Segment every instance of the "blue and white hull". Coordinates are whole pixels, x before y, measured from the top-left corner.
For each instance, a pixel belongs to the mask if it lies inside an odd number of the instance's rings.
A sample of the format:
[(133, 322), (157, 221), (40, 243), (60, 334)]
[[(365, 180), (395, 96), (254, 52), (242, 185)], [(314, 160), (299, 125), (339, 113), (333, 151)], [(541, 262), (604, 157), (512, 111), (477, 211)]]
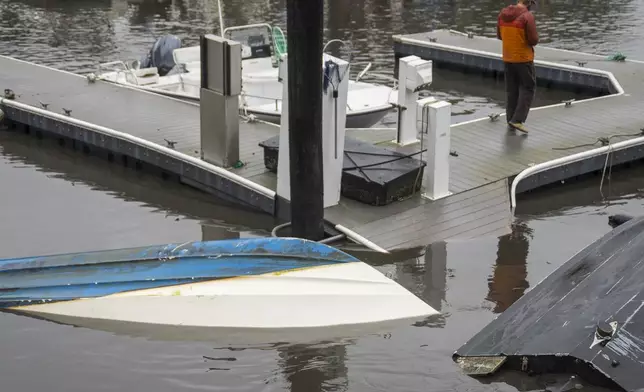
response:
[(325, 245), (300, 239), (267, 238), (258, 239), (199, 242), (55, 256), (0, 260), (0, 307), (10, 311), (71, 323), (75, 319), (86, 322), (119, 322), (166, 327), (279, 329), (345, 326), (424, 318), (438, 312), (414, 295), (375, 269), (347, 254)]

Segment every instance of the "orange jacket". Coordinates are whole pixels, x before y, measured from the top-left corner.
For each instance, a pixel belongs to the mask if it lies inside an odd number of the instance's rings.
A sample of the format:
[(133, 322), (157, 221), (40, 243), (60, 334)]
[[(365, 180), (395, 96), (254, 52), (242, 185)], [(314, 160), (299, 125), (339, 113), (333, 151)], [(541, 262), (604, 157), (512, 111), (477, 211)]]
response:
[(530, 62), (534, 60), (534, 46), (538, 44), (539, 39), (533, 14), (523, 5), (510, 5), (502, 10), (498, 16), (497, 29), (497, 38), (502, 40), (503, 44), (503, 61), (511, 63), (517, 63)]

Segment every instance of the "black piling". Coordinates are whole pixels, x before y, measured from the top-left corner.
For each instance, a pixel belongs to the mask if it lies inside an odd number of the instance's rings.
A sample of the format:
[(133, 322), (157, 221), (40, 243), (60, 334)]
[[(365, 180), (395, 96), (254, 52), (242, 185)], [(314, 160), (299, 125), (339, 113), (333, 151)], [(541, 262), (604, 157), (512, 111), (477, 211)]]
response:
[(291, 205), (291, 227), (293, 236), (317, 241), (324, 237), (323, 215), (322, 128), (322, 87), (323, 11), (324, 0), (287, 0), (288, 94), (289, 118), (289, 141)]

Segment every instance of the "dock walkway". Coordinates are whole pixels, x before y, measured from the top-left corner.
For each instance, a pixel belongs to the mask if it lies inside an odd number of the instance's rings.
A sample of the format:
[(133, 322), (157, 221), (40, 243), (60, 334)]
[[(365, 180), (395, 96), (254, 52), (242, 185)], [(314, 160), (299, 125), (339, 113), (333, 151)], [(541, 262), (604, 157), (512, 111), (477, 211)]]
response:
[[(613, 142), (638, 136), (644, 123), (640, 101), (644, 96), (644, 64), (628, 60), (623, 62), (608, 61), (598, 56), (539, 47), (537, 53), (538, 78), (545, 83), (583, 86), (613, 95), (588, 100), (533, 109), (527, 123), (531, 131), (528, 136), (508, 131), (503, 114), (496, 122), (488, 118), (453, 125), (451, 131), (450, 184), (451, 196), (432, 202), (417, 195), (385, 206), (370, 206), (343, 197), (339, 205), (326, 209), (325, 218), (333, 225), (341, 225), (387, 249), (424, 245), (437, 240), (507, 234), (512, 217), (509, 205), (509, 185), (514, 177), (530, 166), (600, 146), (602, 140)], [(223, 169), (200, 161), (199, 106), (154, 94), (103, 82), (89, 83), (85, 77), (5, 57), (0, 56), (0, 89), (11, 89), (16, 93), (15, 105), (3, 99), (0, 105), (8, 120), (79, 142), (90, 149), (94, 146), (156, 166), (178, 175), (182, 182), (260, 209), (272, 215), (283, 216), (274, 192), (276, 181), (275, 174), (265, 169), (260, 142), (279, 134), (278, 126), (254, 122), (240, 122), (240, 152), (244, 167), (237, 169)], [(394, 37), (396, 57), (415, 55), (435, 62), (473, 69), (477, 72), (502, 72), (500, 41), (441, 30), (426, 33)], [(530, 177), (522, 181), (517, 191), (524, 191), (600, 169), (607, 163), (604, 155), (558, 167)], [(347, 136), (401, 151), (418, 151), (417, 145), (400, 148), (389, 143), (395, 138), (395, 129), (347, 130)], [(644, 148), (636, 146), (613, 153), (612, 162), (616, 164), (644, 158)], [(63, 115), (63, 108), (72, 110), (70, 116)]]
[[(22, 125), (34, 132), (40, 131), (77, 142), (85, 151), (98, 150), (106, 152), (111, 160), (120, 156), (131, 157), (131, 165), (142, 162), (178, 176), (181, 182), (277, 216), (283, 215), (275, 196), (276, 176), (265, 168), (260, 142), (279, 134), (279, 126), (257, 122), (240, 122), (240, 156), (244, 166), (238, 169), (222, 169), (201, 160), (199, 105), (100, 81), (91, 83), (83, 76), (11, 58), (0, 56), (0, 90), (9, 89), (16, 94), (15, 100), (0, 100), (0, 107), (10, 122)], [(436, 240), (504, 234), (508, 232), (511, 219), (506, 181), (498, 181), (454, 198), (430, 202), (417, 195), (409, 199), (380, 207), (371, 206), (343, 198), (338, 206), (327, 209), (325, 217), (332, 226), (340, 225), (350, 230), (371, 225), (381, 229), (365, 231), (369, 234), (378, 234), (378, 245), (388, 249), (401, 246), (421, 246)], [(396, 130), (371, 130), (348, 133), (365, 140), (392, 139)], [(387, 230), (397, 225), (415, 228), (412, 233)], [(415, 222), (405, 220), (411, 215), (415, 217)], [(68, 117), (64, 110), (72, 110)], [(391, 223), (382, 225), (382, 219)]]
[[(528, 136), (508, 131), (504, 112), (496, 122), (488, 118), (452, 125), (452, 143), (459, 156), (453, 159), (452, 190), (456, 192), (504, 178), (511, 179), (524, 169), (530, 166), (601, 146), (602, 138), (612, 143), (641, 135), (644, 124), (644, 114), (641, 109), (644, 96), (644, 63), (627, 60), (623, 62), (609, 61), (605, 57), (544, 47), (536, 47), (536, 63), (537, 79), (543, 84), (563, 83), (581, 88), (598, 88), (612, 94), (575, 102), (570, 105), (564, 103), (532, 109), (526, 123), (530, 131)], [(469, 69), (479, 73), (503, 72), (500, 40), (477, 36), (470, 38), (465, 34), (444, 29), (431, 32), (394, 37), (396, 57), (415, 55), (434, 62)], [(550, 172), (546, 172), (523, 181), (517, 191), (523, 191), (588, 172), (598, 162), (603, 166), (606, 157), (596, 157), (597, 162), (585, 162), (583, 167), (566, 167)], [(614, 163), (629, 158), (623, 150), (612, 158)], [(586, 62), (584, 67), (577, 66), (576, 60)]]
[[(456, 155), (450, 158), (450, 197), (432, 203), (436, 208), (428, 214), (417, 205), (404, 210), (404, 203), (377, 210), (345, 202), (326, 213), (332, 216), (342, 216), (353, 209), (353, 230), (386, 248), (414, 244), (419, 231), (435, 240), (450, 238), (450, 230), (433, 232), (442, 222), (441, 211), (460, 232), (479, 235), (490, 228), (497, 227), (507, 218), (502, 201), (508, 186), (519, 173), (532, 166), (620, 141), (643, 137), (644, 113), (641, 109), (644, 96), (644, 61), (611, 61), (607, 57), (540, 46), (536, 50), (536, 70), (540, 86), (574, 88), (594, 91), (602, 96), (581, 101), (553, 105), (532, 109), (528, 119), (529, 135), (508, 131), (504, 113), (495, 121), (487, 118), (451, 125), (451, 146)], [(501, 56), (502, 45), (499, 40), (447, 30), (437, 30), (428, 33), (394, 36), (394, 51), (397, 58), (412, 55), (434, 62), (435, 66), (446, 66), (474, 73), (499, 76), (504, 71)], [(608, 163), (604, 153), (559, 166), (528, 177), (518, 184), (517, 194), (602, 169)], [(611, 152), (610, 164), (615, 165), (644, 159), (644, 142), (635, 146)], [(396, 135), (393, 130), (362, 130), (360, 138), (380, 145), (389, 143)], [(365, 210), (362, 216), (354, 210)], [(418, 151), (417, 146), (406, 149)]]
[[(88, 83), (87, 77), (6, 57), (0, 55), (0, 89), (12, 89), (16, 96), (15, 101), (52, 113), (52, 117), (57, 118), (65, 114), (65, 110), (71, 110), (70, 119), (79, 120), (135, 136), (159, 146), (172, 149), (187, 157), (199, 159), (201, 153), (199, 105), (105, 82)], [(102, 139), (88, 128), (84, 134), (78, 134), (82, 129), (65, 128), (59, 124), (44, 124), (45, 119), (41, 113), (13, 109), (4, 105), (0, 105), (9, 119), (76, 140), (88, 145), (127, 155), (138, 160), (154, 165), (180, 176), (183, 181), (191, 183), (198, 182), (212, 192), (270, 213), (274, 210), (274, 191), (262, 193), (234, 180), (215, 175), (213, 165), (204, 165), (207, 169), (191, 168), (190, 161), (172, 160), (164, 152), (155, 154), (150, 150), (136, 143), (129, 145), (118, 143), (105, 135)], [(249, 124), (240, 122), (240, 159), (247, 164), (242, 168), (230, 171), (244, 178), (251, 178), (266, 171), (256, 143), (279, 133), (279, 128), (262, 124)]]

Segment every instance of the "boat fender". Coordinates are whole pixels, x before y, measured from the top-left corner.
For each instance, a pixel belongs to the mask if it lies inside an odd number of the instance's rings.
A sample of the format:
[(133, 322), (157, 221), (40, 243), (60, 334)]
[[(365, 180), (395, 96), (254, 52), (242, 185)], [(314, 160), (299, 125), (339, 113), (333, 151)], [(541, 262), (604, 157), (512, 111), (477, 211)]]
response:
[(624, 214), (616, 214), (614, 215), (610, 215), (608, 218), (609, 225), (614, 228), (615, 228), (633, 219), (633, 216), (628, 215)]

